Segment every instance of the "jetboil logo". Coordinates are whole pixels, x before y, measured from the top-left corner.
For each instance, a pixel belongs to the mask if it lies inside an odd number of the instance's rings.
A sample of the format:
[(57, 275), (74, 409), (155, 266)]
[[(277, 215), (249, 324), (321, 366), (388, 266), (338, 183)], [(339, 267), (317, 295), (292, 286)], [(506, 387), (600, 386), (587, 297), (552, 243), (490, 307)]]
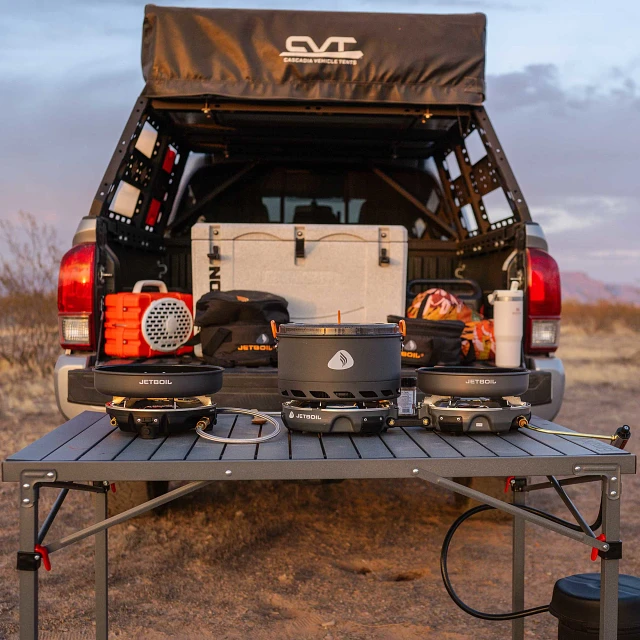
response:
[(345, 370), (350, 368), (354, 366), (354, 360), (352, 356), (348, 352), (344, 350), (340, 350), (332, 357), (328, 363), (328, 368), (335, 370)]
[(289, 414), (289, 418), (291, 419), (298, 418), (296, 419), (317, 420), (321, 420), (321, 416), (316, 414), (308, 414), (300, 413), (296, 415), (292, 410)]
[(287, 62), (307, 64), (315, 63), (357, 65), (357, 61), (363, 57), (363, 52), (359, 50), (345, 50), (346, 45), (358, 44), (354, 37), (346, 37), (332, 36), (327, 38), (322, 45), (318, 46), (311, 36), (288, 36), (285, 46), (286, 50), (279, 55)]

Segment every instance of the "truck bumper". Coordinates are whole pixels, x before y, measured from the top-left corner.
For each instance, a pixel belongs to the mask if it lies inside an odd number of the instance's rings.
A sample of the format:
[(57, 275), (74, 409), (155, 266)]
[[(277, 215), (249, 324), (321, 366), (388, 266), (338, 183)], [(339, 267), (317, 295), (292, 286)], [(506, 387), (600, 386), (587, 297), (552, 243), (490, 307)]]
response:
[[(90, 365), (91, 355), (69, 355), (65, 354), (58, 357), (54, 371), (54, 386), (57, 405), (62, 415), (68, 420), (85, 411), (104, 411), (106, 399), (93, 388), (93, 377)], [(88, 393), (84, 394), (78, 383), (79, 377), (73, 373), (90, 372), (91, 388)], [(81, 396), (77, 396), (80, 390)]]
[[(560, 410), (564, 396), (565, 384), (565, 373), (562, 360), (553, 356), (528, 357), (526, 361), (527, 366), (532, 373), (529, 390), (522, 399), (532, 404), (532, 413), (546, 420), (553, 420)], [(547, 381), (536, 389), (536, 381), (540, 375)]]

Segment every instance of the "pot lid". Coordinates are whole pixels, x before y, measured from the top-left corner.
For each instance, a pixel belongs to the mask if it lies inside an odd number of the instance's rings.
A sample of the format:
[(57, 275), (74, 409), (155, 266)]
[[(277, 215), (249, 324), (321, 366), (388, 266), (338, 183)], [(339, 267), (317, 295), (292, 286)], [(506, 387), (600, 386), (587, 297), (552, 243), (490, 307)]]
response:
[(401, 336), (399, 325), (392, 323), (353, 324), (345, 323), (343, 324), (331, 323), (319, 325), (313, 324), (290, 323), (280, 325), (278, 329), (278, 337), (293, 337), (297, 336), (302, 337), (325, 336), (356, 336), (360, 337), (367, 336)]

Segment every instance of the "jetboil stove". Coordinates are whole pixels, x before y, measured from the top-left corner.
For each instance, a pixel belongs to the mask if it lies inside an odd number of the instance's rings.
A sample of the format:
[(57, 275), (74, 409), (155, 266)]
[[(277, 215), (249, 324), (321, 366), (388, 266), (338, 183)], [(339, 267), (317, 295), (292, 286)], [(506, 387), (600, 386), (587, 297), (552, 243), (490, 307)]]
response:
[(419, 417), (424, 420), (428, 419), (431, 426), (437, 430), (456, 433), (475, 432), (504, 432), (516, 427), (519, 420), (524, 418), (528, 421), (531, 416), (531, 406), (519, 398), (528, 388), (529, 372), (524, 369), (453, 367), (426, 367), (417, 370), (419, 388), (425, 393), (425, 397), (418, 410)]
[(317, 432), (378, 433), (388, 427), (388, 421), (395, 415), (396, 405), (395, 401), (400, 392), (402, 334), (399, 324), (329, 324), (321, 325), (281, 324), (277, 333), (278, 347), (278, 380), (280, 392), (287, 399), (282, 406), (282, 420), (290, 430)]
[(141, 438), (153, 438), (183, 432), (193, 428), (203, 419), (211, 426), (216, 422), (216, 405), (210, 397), (222, 387), (222, 368), (213, 366), (127, 364), (96, 367), (94, 371), (94, 383), (97, 390), (114, 398), (106, 404), (106, 413), (111, 416), (111, 424), (126, 432), (138, 433)]
[[(282, 420), (289, 430), (321, 433), (338, 432), (370, 434), (380, 432), (391, 427), (420, 426), (453, 433), (478, 432), (504, 432), (516, 427), (519, 419), (531, 417), (530, 406), (518, 397), (527, 390), (529, 373), (524, 369), (501, 369), (493, 367), (433, 367), (417, 369), (417, 378), (401, 378), (401, 349), (403, 334), (399, 324), (331, 324), (321, 325), (283, 324), (277, 329), (279, 392), (287, 399), (282, 406)], [(426, 394), (424, 400), (418, 404), (416, 387)]]

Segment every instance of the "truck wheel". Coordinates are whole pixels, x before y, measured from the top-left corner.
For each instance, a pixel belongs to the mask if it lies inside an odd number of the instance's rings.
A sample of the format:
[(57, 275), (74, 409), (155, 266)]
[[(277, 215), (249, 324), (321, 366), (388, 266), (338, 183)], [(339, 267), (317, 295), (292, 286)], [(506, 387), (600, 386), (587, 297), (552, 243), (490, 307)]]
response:
[(146, 482), (139, 481), (123, 482), (116, 483), (116, 492), (108, 495), (108, 515), (113, 516), (139, 505), (149, 500), (164, 494), (168, 492), (168, 481), (150, 481)]

